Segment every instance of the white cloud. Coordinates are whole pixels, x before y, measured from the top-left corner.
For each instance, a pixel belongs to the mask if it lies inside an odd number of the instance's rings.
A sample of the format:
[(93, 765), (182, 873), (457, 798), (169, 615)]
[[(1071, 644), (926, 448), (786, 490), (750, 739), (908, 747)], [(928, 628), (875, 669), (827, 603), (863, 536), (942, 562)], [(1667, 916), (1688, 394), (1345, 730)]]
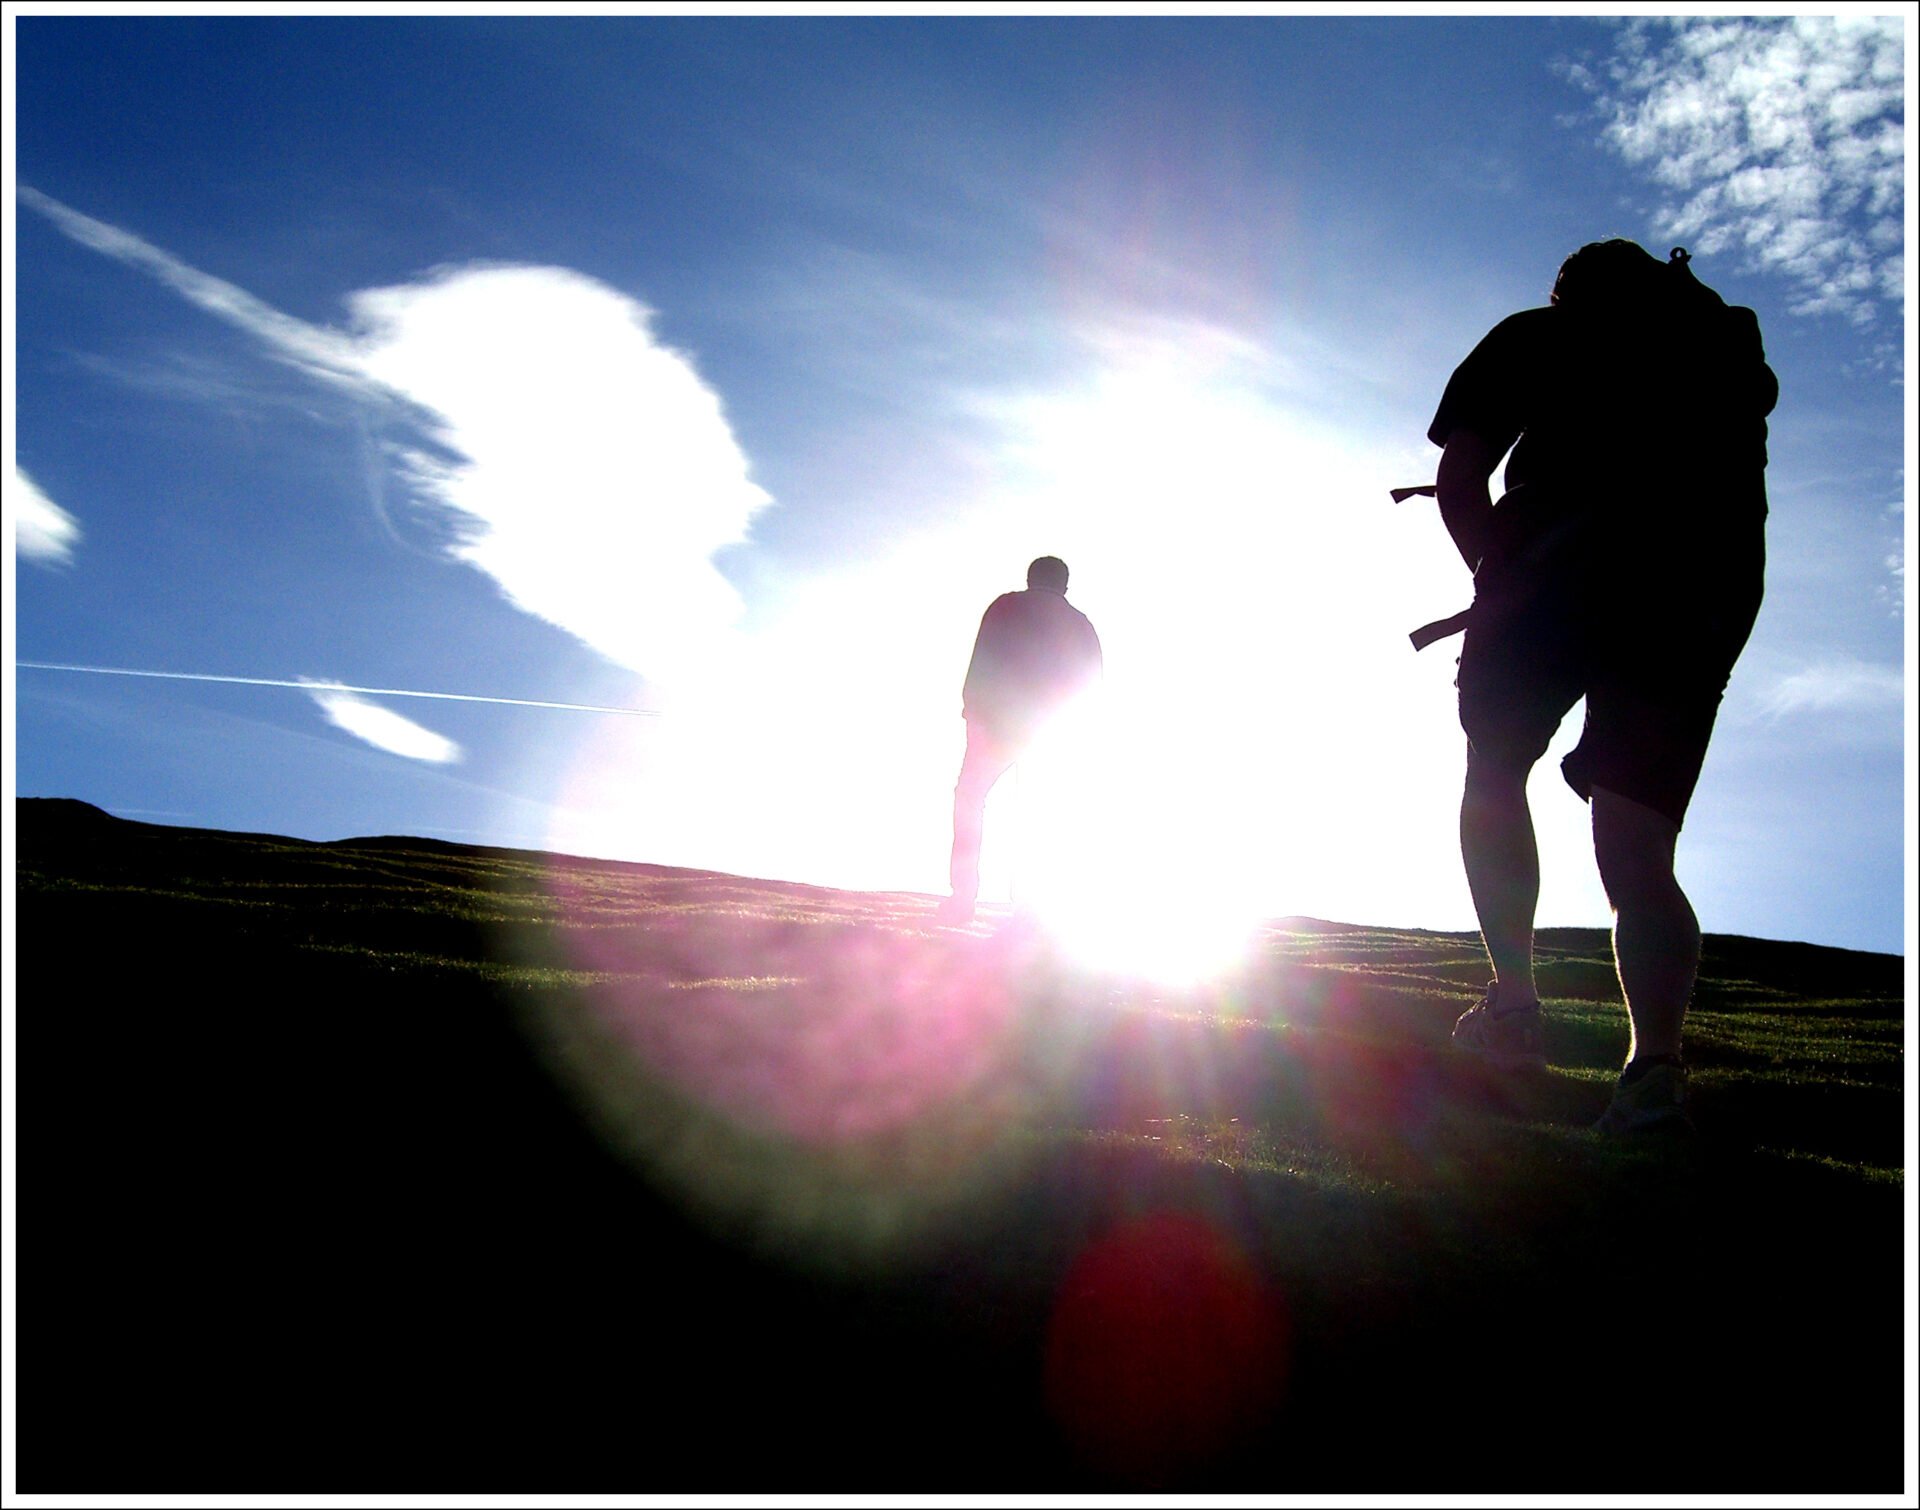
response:
[(415, 722), (330, 683), (314, 681), (308, 684), (309, 694), (332, 724), (381, 750), (404, 757), (436, 764), (454, 764), (464, 757), (459, 744)]
[(1901, 668), (1868, 663), (1842, 656), (1812, 665), (1778, 679), (1761, 697), (1762, 708), (1776, 719), (1806, 713), (1865, 712), (1892, 712), (1904, 706), (1905, 689), (1904, 676)]
[(75, 547), (83, 536), (80, 526), (73, 516), (49, 499), (25, 472), (16, 468), (14, 476), (14, 533), (16, 550), (22, 558), (45, 565), (64, 566), (71, 563)]
[(390, 454), (419, 502), (449, 526), (448, 554), (492, 576), (511, 604), (568, 632), (615, 663), (659, 681), (696, 665), (739, 615), (739, 597), (711, 563), (716, 550), (744, 539), (750, 519), (771, 500), (752, 480), (717, 398), (687, 356), (656, 341), (648, 307), (581, 274), (551, 267), (477, 266), (442, 270), (418, 282), (349, 295), (350, 329), (339, 331), (308, 325), (124, 232), (23, 187), (19, 196), (76, 241), (148, 273), (200, 308), (256, 337), (274, 357), (350, 391), (411, 427), (415, 441), (394, 443)]
[(1696, 252), (1741, 251), (1752, 269), (1782, 274), (1802, 290), (1795, 313), (1836, 313), (1863, 325), (1875, 319), (1877, 301), (1899, 301), (1904, 188), (1904, 46), (1902, 22), (1894, 17), (1654, 18), (1628, 24), (1604, 70), (1569, 65), (1564, 74), (1598, 98), (1605, 144), (1667, 191), (1656, 224), (1661, 236), (1690, 242)]
[(745, 539), (750, 518), (770, 500), (753, 482), (717, 399), (685, 356), (655, 341), (647, 307), (582, 275), (551, 267), (458, 268), (421, 283), (353, 295), (356, 356), (366, 374), (442, 418), (438, 440), (459, 458), (450, 462), (414, 448), (400, 457), (414, 488), (459, 526), (452, 554), (494, 577), (513, 604), (570, 632), (614, 662), (656, 678), (679, 671), (735, 621), (740, 601), (710, 560), (716, 549)]

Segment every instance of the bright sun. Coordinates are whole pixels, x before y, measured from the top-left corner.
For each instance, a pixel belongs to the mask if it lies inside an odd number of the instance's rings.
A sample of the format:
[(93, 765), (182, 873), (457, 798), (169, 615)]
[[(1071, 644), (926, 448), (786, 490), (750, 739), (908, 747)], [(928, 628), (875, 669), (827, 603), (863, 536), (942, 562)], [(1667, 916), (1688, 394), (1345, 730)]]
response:
[(1230, 967), (1244, 951), (1260, 918), (1260, 858), (1239, 847), (1248, 816), (1236, 808), (1236, 783), (1217, 781), (1178, 722), (1143, 721), (1118, 734), (1094, 706), (1058, 721), (1017, 770), (1001, 815), (1009, 887), (1016, 905), (1034, 915), (1069, 956), (1084, 964), (1174, 982), (1200, 979)]

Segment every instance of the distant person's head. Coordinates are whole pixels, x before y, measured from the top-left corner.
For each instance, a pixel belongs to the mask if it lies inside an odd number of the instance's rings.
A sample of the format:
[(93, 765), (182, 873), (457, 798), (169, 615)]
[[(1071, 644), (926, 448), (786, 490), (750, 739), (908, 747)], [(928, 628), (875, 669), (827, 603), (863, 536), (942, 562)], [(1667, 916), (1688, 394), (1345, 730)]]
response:
[(1665, 265), (1635, 242), (1621, 237), (1584, 245), (1562, 262), (1549, 299), (1554, 306), (1584, 309), (1621, 309), (1633, 307), (1659, 286), (1655, 281)]
[(1067, 565), (1061, 559), (1051, 556), (1043, 556), (1032, 561), (1028, 567), (1026, 580), (1029, 589), (1065, 594), (1069, 576)]

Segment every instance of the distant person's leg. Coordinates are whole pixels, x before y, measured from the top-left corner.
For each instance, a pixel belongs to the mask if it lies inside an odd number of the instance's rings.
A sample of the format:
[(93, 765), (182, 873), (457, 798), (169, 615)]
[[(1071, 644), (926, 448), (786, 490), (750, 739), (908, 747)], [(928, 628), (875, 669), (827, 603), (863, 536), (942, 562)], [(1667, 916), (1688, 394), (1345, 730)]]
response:
[(977, 897), (986, 800), (994, 785), (1013, 764), (1013, 752), (974, 723), (967, 724), (967, 747), (955, 790), (953, 816), (953, 842), (950, 860), (950, 899), (942, 914), (954, 918), (970, 917)]

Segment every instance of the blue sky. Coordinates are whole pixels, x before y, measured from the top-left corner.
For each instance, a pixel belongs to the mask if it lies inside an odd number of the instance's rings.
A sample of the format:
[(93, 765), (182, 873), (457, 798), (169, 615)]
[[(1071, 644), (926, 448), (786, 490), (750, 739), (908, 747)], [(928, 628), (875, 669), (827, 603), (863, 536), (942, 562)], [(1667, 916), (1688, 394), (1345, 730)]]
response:
[[(1680, 869), (1708, 931), (1904, 949), (1910, 435), (1905, 402), (1910, 30), (1854, 6), (1843, 17), (1094, 16), (108, 16), (9, 9), (10, 545), (14, 553), (8, 718), (16, 793), (78, 797), (130, 818), (324, 839), (397, 832), (884, 889), (942, 890), (962, 676), (980, 611), (1040, 553), (1061, 554), (1108, 650), (1087, 846), (1151, 908), (1471, 928), (1454, 833), (1462, 755), (1447, 647), (1412, 653), (1406, 631), (1463, 605), (1469, 585), (1428, 503), (1390, 504), (1387, 489), (1433, 477), (1426, 427), (1451, 368), (1502, 315), (1542, 302), (1561, 257), (1604, 235), (1691, 248), (1701, 277), (1759, 314), (1784, 396), (1772, 423), (1769, 601), (1734, 681), (1681, 847)], [(1548, 759), (1533, 787), (1546, 867), (1542, 923), (1604, 925), (1584, 816)], [(989, 887), (1015, 876), (1037, 781), (996, 796)]]

